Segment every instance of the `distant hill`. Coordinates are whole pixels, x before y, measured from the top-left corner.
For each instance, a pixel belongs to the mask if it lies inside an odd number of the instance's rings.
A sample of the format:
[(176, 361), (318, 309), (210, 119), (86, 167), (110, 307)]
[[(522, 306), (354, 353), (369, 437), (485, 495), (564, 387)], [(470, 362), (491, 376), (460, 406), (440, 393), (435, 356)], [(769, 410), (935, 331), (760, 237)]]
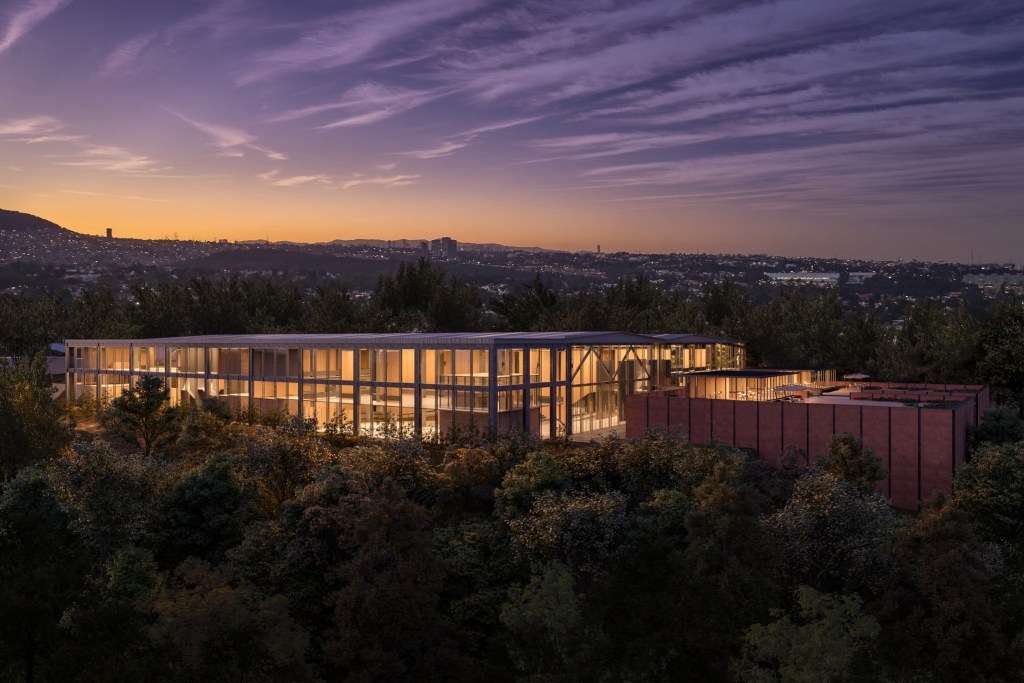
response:
[[(235, 272), (291, 271), (338, 273), (354, 283), (373, 284), (378, 273), (392, 271), (400, 261), (414, 258), (422, 240), (343, 240), (314, 244), (294, 242), (268, 242), (261, 240), (229, 244), (178, 240), (144, 240), (99, 237), (74, 231), (32, 214), (0, 209), (0, 263), (33, 262), (72, 268), (81, 268), (88, 272), (131, 266), (161, 266), (197, 272)], [(538, 252), (552, 252), (538, 247), (518, 248), (501, 245), (462, 243), (459, 250), (501, 253), (516, 250)], [(484, 275), (469, 263), (453, 262), (445, 266), (463, 276)], [(495, 267), (489, 275), (504, 279), (504, 268)]]
[(26, 233), (62, 233), (71, 236), (85, 237), (85, 236), (62, 227), (52, 222), (34, 215), (11, 210), (0, 209), (0, 231)]
[(79, 233), (33, 215), (16, 211), (0, 209), (0, 263), (19, 261), (44, 263), (69, 267), (95, 267), (113, 264), (130, 265), (135, 264), (150, 265), (165, 264), (187, 258), (197, 258), (215, 250), (213, 243), (160, 240), (114, 239)]

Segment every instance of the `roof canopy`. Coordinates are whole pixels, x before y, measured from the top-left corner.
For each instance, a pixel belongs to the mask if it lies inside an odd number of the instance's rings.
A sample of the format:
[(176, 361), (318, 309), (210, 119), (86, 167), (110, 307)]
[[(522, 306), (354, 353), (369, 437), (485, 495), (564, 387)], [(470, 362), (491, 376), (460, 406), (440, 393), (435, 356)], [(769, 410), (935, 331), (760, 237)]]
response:
[(653, 336), (665, 343), (678, 344), (743, 344), (743, 341), (720, 337), (696, 334), (658, 334)]
[[(448, 346), (481, 347), (558, 346), (583, 345), (650, 345), (667, 343), (658, 336), (612, 331), (581, 331), (577, 332), (535, 332), (486, 333), (460, 332), (410, 333), (307, 334), (217, 335), (136, 339), (80, 339), (67, 341), (68, 346), (116, 345), (159, 346), (163, 345), (278, 348), (299, 347), (313, 348), (338, 346), (363, 347), (444, 347)], [(704, 343), (696, 341), (687, 343)]]
[(773, 390), (776, 392), (795, 392), (808, 390), (811, 388), (805, 385), (797, 384), (790, 384), (792, 385), (787, 385), (776, 387)]

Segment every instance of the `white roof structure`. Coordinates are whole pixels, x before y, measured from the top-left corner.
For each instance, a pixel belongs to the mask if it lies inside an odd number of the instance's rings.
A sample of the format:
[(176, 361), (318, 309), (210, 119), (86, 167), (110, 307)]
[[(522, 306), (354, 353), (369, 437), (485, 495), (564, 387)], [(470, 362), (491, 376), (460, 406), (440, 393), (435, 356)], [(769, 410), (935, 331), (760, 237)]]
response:
[(66, 346), (77, 347), (100, 345), (107, 346), (201, 346), (231, 348), (242, 347), (280, 348), (285, 347), (317, 348), (322, 347), (392, 347), (399, 348), (422, 347), (485, 347), (559, 346), (580, 345), (645, 345), (687, 342), (672, 342), (656, 336), (609, 331), (583, 331), (579, 332), (520, 332), (498, 333), (452, 332), (415, 333), (303, 334), (210, 335), (137, 339), (67, 339)]

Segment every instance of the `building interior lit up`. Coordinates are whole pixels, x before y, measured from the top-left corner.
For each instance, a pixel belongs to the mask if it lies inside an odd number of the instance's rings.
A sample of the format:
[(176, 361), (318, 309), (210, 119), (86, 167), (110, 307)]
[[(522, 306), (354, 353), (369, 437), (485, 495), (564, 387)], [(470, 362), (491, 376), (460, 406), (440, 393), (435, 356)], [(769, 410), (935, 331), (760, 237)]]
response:
[(549, 333), (430, 333), (310, 335), (243, 335), (137, 339), (68, 340), (68, 398), (110, 401), (145, 374), (164, 377), (174, 404), (218, 398), (234, 412), (281, 413), (314, 419), (322, 428), (333, 424), (358, 434), (413, 433), (428, 437), (462, 428), (495, 433), (523, 429), (544, 437), (579, 435), (616, 427), (623, 422), (626, 395), (682, 386), (698, 372), (739, 370), (746, 366), (743, 342), (699, 335), (641, 335), (617, 332), (553, 332)]

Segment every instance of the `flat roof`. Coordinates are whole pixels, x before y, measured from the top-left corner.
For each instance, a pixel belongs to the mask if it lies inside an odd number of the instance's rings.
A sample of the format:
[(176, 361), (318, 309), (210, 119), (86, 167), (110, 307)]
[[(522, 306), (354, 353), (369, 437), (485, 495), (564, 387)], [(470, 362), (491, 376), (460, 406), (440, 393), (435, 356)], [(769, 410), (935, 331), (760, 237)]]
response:
[(652, 335), (663, 342), (679, 344), (710, 344), (714, 343), (727, 344), (743, 344), (743, 341), (721, 337), (697, 334), (658, 334)]
[(821, 396), (812, 396), (804, 399), (804, 403), (827, 404), (841, 404), (863, 406), (896, 407), (907, 407), (907, 405), (896, 401), (870, 400), (853, 399), (847, 396), (839, 396), (823, 395)]
[(688, 375), (690, 377), (720, 377), (743, 378), (764, 378), (789, 376), (797, 373), (794, 371), (769, 370), (765, 369), (743, 369), (741, 370), (716, 370), (695, 372)]
[(310, 348), (339, 346), (368, 347), (443, 347), (447, 346), (496, 347), (579, 345), (649, 345), (666, 343), (656, 336), (612, 331), (579, 331), (575, 332), (523, 332), (489, 333), (463, 332), (398, 333), (216, 335), (209, 335), (131, 339), (70, 339), (66, 341), (67, 346), (122, 346), (127, 345), (150, 346), (170, 345), (222, 347), (226, 348), (245, 347), (279, 348), (298, 347)]

